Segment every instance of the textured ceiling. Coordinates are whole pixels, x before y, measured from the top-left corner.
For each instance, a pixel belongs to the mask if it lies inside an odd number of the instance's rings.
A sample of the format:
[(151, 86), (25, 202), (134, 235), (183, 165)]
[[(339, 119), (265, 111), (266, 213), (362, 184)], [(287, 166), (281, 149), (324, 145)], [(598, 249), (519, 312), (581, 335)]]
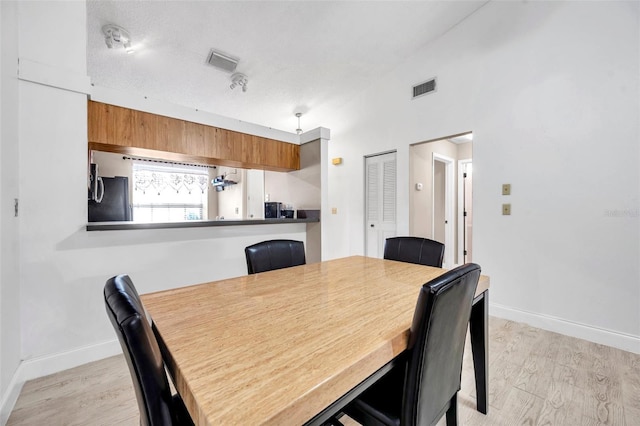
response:
[[(94, 85), (121, 90), (294, 133), (297, 126), (296, 112), (302, 112), (301, 125), (305, 131), (320, 126), (331, 127), (330, 112), (343, 105), (418, 49), (442, 34), (483, 5), (485, 1), (294, 1), (115, 1), (89, 0), (87, 4), (88, 46), (88, 72)], [(241, 59), (236, 70), (248, 75), (248, 92), (229, 88), (231, 75), (205, 64), (211, 48)], [(136, 52), (128, 56), (123, 49), (107, 49), (101, 27), (109, 22), (129, 30)]]

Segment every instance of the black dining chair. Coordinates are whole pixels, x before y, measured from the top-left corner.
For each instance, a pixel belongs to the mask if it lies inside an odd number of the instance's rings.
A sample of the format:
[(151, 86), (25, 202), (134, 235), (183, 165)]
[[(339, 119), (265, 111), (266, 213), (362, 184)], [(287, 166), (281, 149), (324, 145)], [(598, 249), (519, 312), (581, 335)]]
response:
[(386, 238), (383, 258), (386, 259), (437, 267), (442, 267), (445, 246), (441, 243), (430, 239), (416, 237), (405, 236), (401, 237)]
[(161, 352), (157, 341), (146, 315), (140, 298), (129, 276), (125, 275), (119, 275), (109, 279), (106, 283), (104, 289), (104, 296), (107, 313), (119, 339), (132, 379), (140, 413), (140, 426), (160, 426), (193, 425), (193, 422), (180, 396), (176, 394), (172, 396), (165, 370)]
[(265, 241), (246, 247), (245, 250), (248, 274), (252, 274), (306, 264), (304, 243), (301, 241), (278, 239), (274, 240)]
[(419, 294), (407, 348), (401, 363), (350, 403), (344, 410), (347, 415), (363, 425), (411, 426), (424, 425), (435, 425), (445, 413), (447, 426), (457, 425), (457, 393), (460, 388), (463, 352), (472, 303), (481, 271), (477, 264), (466, 264), (445, 273), (422, 286)]

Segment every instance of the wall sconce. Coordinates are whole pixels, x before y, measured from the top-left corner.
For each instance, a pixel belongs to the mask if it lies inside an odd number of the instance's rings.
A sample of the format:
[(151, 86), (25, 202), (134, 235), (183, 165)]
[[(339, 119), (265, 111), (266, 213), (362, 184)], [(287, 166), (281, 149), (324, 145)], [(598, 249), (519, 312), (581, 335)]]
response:
[(105, 42), (108, 48), (118, 47), (122, 46), (129, 55), (135, 52), (131, 44), (131, 39), (130, 35), (127, 30), (123, 28), (113, 24), (109, 24), (102, 27), (102, 30), (105, 36)]
[(247, 91), (248, 78), (244, 74), (240, 73), (234, 73), (231, 77), (232, 85), (231, 83), (230, 87), (232, 90), (236, 87), (238, 86), (242, 87), (242, 91), (245, 92)]

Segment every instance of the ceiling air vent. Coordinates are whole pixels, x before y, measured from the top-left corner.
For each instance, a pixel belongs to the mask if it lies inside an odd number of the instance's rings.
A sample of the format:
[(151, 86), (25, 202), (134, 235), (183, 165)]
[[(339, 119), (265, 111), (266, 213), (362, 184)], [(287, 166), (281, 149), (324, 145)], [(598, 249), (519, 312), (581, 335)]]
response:
[(412, 98), (414, 99), (418, 97), (422, 96), (435, 91), (436, 89), (436, 79), (434, 78), (423, 83), (417, 85), (413, 87), (413, 94)]
[(207, 63), (215, 67), (227, 72), (231, 72), (235, 71), (238, 61), (237, 59), (227, 56), (221, 53), (217, 52), (212, 49), (207, 59)]

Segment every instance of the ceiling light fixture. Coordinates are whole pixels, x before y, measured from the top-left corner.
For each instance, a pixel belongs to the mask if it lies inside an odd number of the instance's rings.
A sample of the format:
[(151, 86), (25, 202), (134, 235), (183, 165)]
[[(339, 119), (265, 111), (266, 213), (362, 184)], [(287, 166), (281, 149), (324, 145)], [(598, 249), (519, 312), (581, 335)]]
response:
[(123, 28), (113, 24), (109, 24), (102, 27), (102, 30), (105, 36), (105, 42), (108, 48), (123, 47), (128, 54), (134, 53), (134, 50), (131, 44), (131, 38), (129, 32)]
[(300, 122), (300, 118), (302, 114), (302, 113), (299, 112), (294, 115), (297, 117), (298, 121), (298, 128), (296, 129), (296, 133), (299, 134), (301, 134), (303, 132), (301, 128)]
[(246, 93), (247, 89), (248, 80), (247, 76), (241, 73), (234, 73), (231, 77), (232, 85), (231, 83), (230, 87), (232, 90), (236, 87), (238, 86), (242, 87), (242, 91)]

